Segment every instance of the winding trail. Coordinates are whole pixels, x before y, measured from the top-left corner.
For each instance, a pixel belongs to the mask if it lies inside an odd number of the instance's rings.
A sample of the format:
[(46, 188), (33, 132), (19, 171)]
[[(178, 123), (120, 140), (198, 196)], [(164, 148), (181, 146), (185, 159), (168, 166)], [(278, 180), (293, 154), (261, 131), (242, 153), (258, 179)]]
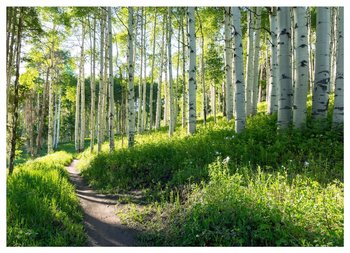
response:
[(117, 196), (100, 194), (96, 192), (84, 181), (76, 167), (78, 160), (74, 160), (70, 165), (66, 167), (71, 181), (75, 186), (77, 195), (80, 201), (81, 206), (84, 212), (84, 225), (87, 233), (89, 246), (136, 246), (136, 238), (137, 231), (124, 225), (122, 225), (120, 220), (116, 215), (115, 205), (117, 202)]

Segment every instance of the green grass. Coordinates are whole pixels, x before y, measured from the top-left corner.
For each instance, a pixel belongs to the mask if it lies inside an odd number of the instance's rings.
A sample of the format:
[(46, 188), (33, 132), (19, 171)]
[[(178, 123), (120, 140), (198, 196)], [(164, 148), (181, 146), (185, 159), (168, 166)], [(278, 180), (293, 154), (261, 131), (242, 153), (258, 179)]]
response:
[(63, 166), (69, 164), (73, 158), (71, 154), (61, 151), (25, 163), (16, 167), (13, 174), (7, 177), (7, 246), (80, 246), (85, 245), (86, 239), (82, 223), (82, 212), (79, 206), (79, 202), (75, 194), (74, 188), (68, 180), (68, 175)]
[[(103, 192), (116, 193), (126, 193), (131, 190), (138, 190), (144, 198), (139, 199), (132, 196), (122, 198), (119, 215), (123, 222), (131, 226), (135, 226), (145, 231), (140, 238), (141, 245), (259, 245), (343, 246), (343, 128), (331, 126), (331, 106), (327, 121), (312, 122), (309, 109), (307, 125), (301, 129), (287, 129), (283, 131), (276, 131), (276, 115), (269, 116), (260, 112), (267, 106), (261, 103), (258, 115), (248, 118), (246, 130), (240, 134), (234, 133), (234, 121), (229, 122), (220, 117), (216, 125), (210, 117), (206, 126), (198, 123), (197, 134), (187, 137), (185, 130), (177, 126), (176, 133), (172, 138), (168, 137), (166, 127), (158, 132), (149, 132), (136, 136), (136, 147), (127, 150), (125, 141), (122, 149), (120, 137), (116, 139), (116, 151), (109, 154), (108, 143), (104, 143), (101, 154), (92, 153), (88, 149), (80, 155), (81, 161), (79, 165), (83, 175), (94, 188)], [(229, 161), (224, 165), (222, 160)]]

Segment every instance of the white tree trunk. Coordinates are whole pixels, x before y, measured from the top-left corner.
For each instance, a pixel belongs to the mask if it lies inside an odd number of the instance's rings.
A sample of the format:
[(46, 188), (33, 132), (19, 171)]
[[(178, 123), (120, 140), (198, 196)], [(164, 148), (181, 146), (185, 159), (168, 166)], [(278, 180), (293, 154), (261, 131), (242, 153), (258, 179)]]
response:
[(134, 95), (134, 51), (133, 47), (134, 39), (133, 29), (134, 25), (133, 11), (133, 7), (128, 7), (128, 62), (128, 146), (129, 148), (134, 146), (134, 142), (135, 122), (135, 111), (134, 106), (135, 108)]
[(193, 134), (196, 130), (196, 45), (195, 22), (195, 7), (188, 7), (188, 21), (189, 31), (188, 35), (189, 37), (189, 60), (190, 58), (189, 65), (189, 85), (188, 98), (189, 114), (188, 119), (189, 117), (188, 132), (189, 134)]
[(167, 41), (168, 47), (168, 62), (169, 80), (168, 84), (169, 92), (169, 105), (170, 109), (169, 122), (169, 136), (172, 136), (174, 131), (175, 122), (174, 121), (174, 95), (173, 86), (172, 67), (172, 56), (171, 47), (172, 47), (171, 43), (172, 29), (171, 17), (172, 11), (170, 6), (168, 9), (168, 37)]
[(344, 72), (343, 74), (344, 68), (344, 13), (344, 7), (339, 7), (339, 18), (338, 23), (339, 21), (338, 32), (338, 40), (337, 59), (337, 63), (336, 69), (337, 71), (335, 83), (334, 109), (333, 114), (333, 124), (338, 124), (344, 122)]
[(247, 34), (248, 34), (247, 47), (246, 71), (246, 82), (245, 80), (246, 86), (245, 98), (246, 104), (246, 113), (247, 115), (251, 115), (252, 111), (252, 105), (251, 100), (252, 102), (253, 88), (253, 54), (254, 50), (253, 45), (253, 15), (249, 10), (247, 13), (248, 20), (247, 21), (248, 25), (248, 29)]
[(85, 61), (84, 54), (84, 49), (85, 29), (85, 20), (83, 20), (82, 23), (82, 39), (80, 61), (81, 82), (80, 83), (81, 102), (81, 106), (80, 110), (81, 114), (80, 119), (81, 123), (80, 128), (80, 146), (79, 151), (85, 150), (84, 149), (85, 129), (85, 84), (84, 65)]
[(102, 128), (103, 116), (102, 110), (103, 112), (103, 99), (104, 87), (103, 76), (104, 70), (103, 72), (104, 60), (103, 50), (104, 42), (104, 19), (102, 18), (100, 22), (100, 30), (101, 34), (100, 39), (101, 37), (100, 46), (100, 57), (99, 86), (98, 109), (97, 122), (97, 133), (98, 153), (99, 151), (100, 153), (103, 140), (103, 132)]
[(288, 127), (291, 122), (292, 116), (292, 97), (293, 93), (291, 76), (290, 55), (290, 11), (289, 7), (277, 7), (277, 17), (279, 29), (278, 40), (279, 56), (278, 54), (279, 76), (280, 88), (279, 92), (280, 92), (278, 107), (278, 119), (277, 124), (280, 129)]
[(232, 88), (233, 84), (232, 79), (232, 72), (233, 74), (232, 67), (233, 48), (232, 41), (232, 28), (231, 24), (232, 22), (232, 18), (231, 7), (226, 7), (224, 8), (225, 14), (224, 19), (225, 47), (225, 60), (226, 60), (225, 64), (226, 86), (225, 95), (226, 93), (226, 114), (227, 120), (231, 120), (233, 116), (233, 95)]
[(185, 37), (185, 27), (184, 23), (185, 19), (185, 15), (184, 14), (181, 18), (182, 36), (182, 79), (183, 83), (182, 96), (182, 128), (184, 128), (186, 124), (186, 94), (187, 90), (186, 83), (186, 46), (187, 41)]
[(329, 56), (330, 30), (330, 7), (317, 7), (316, 43), (315, 76), (314, 91), (312, 103), (312, 114), (314, 118), (319, 119), (325, 119), (327, 115), (329, 98), (330, 70)]
[(143, 65), (144, 63), (144, 70), (143, 74), (144, 74), (143, 83), (143, 87), (142, 110), (141, 129), (141, 131), (144, 131), (147, 127), (147, 118), (146, 120), (147, 114), (146, 102), (147, 86), (146, 88), (147, 81), (146, 76), (147, 78), (147, 69), (146, 65), (147, 61), (147, 53), (146, 46), (147, 42), (146, 31), (147, 26), (146, 19), (146, 10), (144, 7), (144, 29), (143, 46), (144, 60)]
[(269, 81), (269, 90), (268, 97), (269, 97), (268, 101), (269, 101), (267, 110), (269, 115), (273, 113), (278, 111), (278, 86), (279, 88), (278, 72), (277, 49), (277, 17), (275, 11), (271, 11), (270, 16), (269, 14), (270, 21), (271, 41), (270, 45), (271, 57), (271, 65)]
[(306, 106), (308, 87), (309, 76), (308, 73), (308, 62), (309, 58), (308, 53), (308, 47), (307, 24), (307, 15), (305, 7), (293, 7), (294, 16), (295, 38), (295, 62), (296, 66), (295, 83), (294, 94), (293, 117), (293, 125), (298, 128), (299, 128), (306, 123), (306, 112), (307, 114)]
[(210, 86), (211, 92), (211, 106), (212, 114), (214, 118), (214, 123), (216, 123), (216, 90), (215, 83), (214, 83)]
[(254, 53), (253, 68), (254, 66), (253, 73), (253, 84), (252, 105), (252, 113), (254, 116), (257, 112), (257, 109), (259, 85), (259, 66), (260, 46), (260, 33), (261, 27), (260, 29), (261, 23), (261, 7), (256, 7), (256, 13), (257, 15), (255, 24), (254, 43)]
[(245, 127), (246, 116), (245, 111), (245, 94), (244, 75), (243, 58), (242, 37), (241, 24), (240, 22), (241, 16), (239, 7), (232, 7), (233, 20), (234, 34), (234, 47), (235, 49), (234, 54), (235, 84), (235, 105), (236, 103), (235, 110), (236, 110), (235, 115), (236, 115), (235, 120), (235, 131), (240, 134)]
[(150, 130), (154, 129), (153, 128), (154, 117), (153, 116), (153, 94), (154, 76), (154, 72), (155, 54), (156, 37), (157, 19), (157, 9), (156, 9), (154, 14), (154, 18), (153, 35), (153, 45), (152, 56), (151, 75), (151, 79), (150, 94), (149, 99), (150, 117)]
[(112, 28), (111, 11), (111, 7), (108, 7), (108, 34), (109, 42), (108, 40), (109, 58), (109, 136), (110, 152), (113, 152), (115, 148), (114, 139), (114, 126), (113, 122), (114, 118), (114, 93), (113, 95), (114, 90), (113, 69), (113, 60), (112, 39)]
[(137, 120), (138, 132), (141, 133), (142, 131), (142, 91), (143, 65), (143, 55), (144, 57), (143, 50), (144, 46), (143, 48), (144, 39), (143, 34), (144, 36), (143, 29), (143, 7), (141, 7), (142, 9), (140, 19), (141, 24), (140, 29), (140, 44), (141, 42), (140, 49), (140, 77), (138, 91), (139, 91), (138, 98), (138, 116)]
[(159, 76), (157, 92), (157, 96), (156, 115), (156, 121), (155, 128), (158, 130), (160, 128), (161, 114), (161, 107), (162, 109), (161, 103), (161, 99), (162, 81), (163, 68), (164, 58), (164, 50), (165, 26), (165, 14), (163, 17), (162, 37), (162, 42), (160, 52), (160, 65)]
[(95, 130), (96, 118), (95, 97), (95, 93), (96, 89), (95, 84), (95, 62), (96, 54), (95, 56), (96, 50), (96, 19), (94, 16), (93, 27), (93, 39), (92, 37), (93, 42), (91, 56), (92, 54), (92, 68), (90, 82), (91, 80), (91, 97), (90, 118), (90, 127), (91, 125), (90, 131), (91, 129), (90, 136), (90, 151), (93, 152), (95, 141)]

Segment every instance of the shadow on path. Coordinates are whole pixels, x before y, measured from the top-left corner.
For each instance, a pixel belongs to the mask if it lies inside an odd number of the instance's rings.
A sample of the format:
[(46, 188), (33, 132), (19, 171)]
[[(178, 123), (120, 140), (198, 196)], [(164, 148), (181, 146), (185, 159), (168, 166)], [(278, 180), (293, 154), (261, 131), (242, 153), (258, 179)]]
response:
[(138, 231), (121, 224), (120, 220), (116, 215), (115, 205), (119, 196), (99, 194), (89, 187), (80, 175), (76, 167), (78, 160), (73, 160), (73, 162), (66, 168), (68, 172), (71, 181), (75, 186), (77, 195), (80, 201), (81, 206), (84, 212), (84, 225), (87, 233), (89, 246), (136, 246), (136, 235)]

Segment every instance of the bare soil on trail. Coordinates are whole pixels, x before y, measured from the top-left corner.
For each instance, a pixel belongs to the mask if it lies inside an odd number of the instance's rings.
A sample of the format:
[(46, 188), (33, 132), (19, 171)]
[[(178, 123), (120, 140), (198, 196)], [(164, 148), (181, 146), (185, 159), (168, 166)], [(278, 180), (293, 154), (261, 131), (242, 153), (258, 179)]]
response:
[(88, 239), (89, 246), (136, 246), (136, 236), (138, 231), (121, 224), (120, 220), (116, 214), (116, 205), (118, 196), (100, 194), (95, 191), (84, 181), (76, 167), (78, 160), (74, 160), (70, 165), (66, 167), (71, 181), (75, 186), (77, 195), (80, 201), (80, 204), (84, 212), (84, 224)]

